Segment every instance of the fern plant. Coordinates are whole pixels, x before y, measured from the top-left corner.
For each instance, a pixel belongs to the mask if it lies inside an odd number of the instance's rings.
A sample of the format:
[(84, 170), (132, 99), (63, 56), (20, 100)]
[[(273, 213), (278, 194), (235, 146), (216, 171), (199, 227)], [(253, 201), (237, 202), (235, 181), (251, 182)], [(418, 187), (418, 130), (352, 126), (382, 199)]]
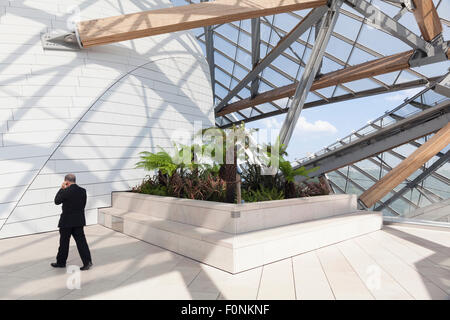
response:
[(317, 167), (307, 170), (304, 166), (294, 169), (289, 161), (282, 159), (281, 160), (279, 164), (279, 168), (286, 182), (292, 183), (295, 181), (295, 177), (297, 176), (301, 176), (308, 177), (309, 173), (311, 173), (319, 169)]
[(243, 190), (242, 193), (242, 199), (246, 202), (257, 202), (264, 201), (277, 200), (281, 200), (285, 198), (284, 192), (282, 190), (278, 190), (275, 186), (271, 188), (260, 188), (256, 190), (249, 189), (247, 190)]
[(135, 164), (137, 168), (142, 168), (148, 171), (150, 171), (158, 169), (162, 174), (166, 174), (170, 177), (172, 176), (179, 166), (179, 165), (175, 163), (173, 159), (167, 152), (162, 149), (160, 152), (154, 153), (149, 152), (145, 151), (140, 153), (140, 159), (142, 160)]

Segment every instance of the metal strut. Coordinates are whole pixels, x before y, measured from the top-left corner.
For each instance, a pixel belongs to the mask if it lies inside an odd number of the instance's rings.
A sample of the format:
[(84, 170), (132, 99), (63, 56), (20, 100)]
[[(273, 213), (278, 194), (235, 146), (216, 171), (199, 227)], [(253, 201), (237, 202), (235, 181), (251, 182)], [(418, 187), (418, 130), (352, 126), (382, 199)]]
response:
[(336, 0), (331, 3), (331, 5), (326, 14), (322, 19), (320, 29), (318, 33), (309, 59), (299, 82), (292, 100), (286, 117), (280, 132), (280, 142), (287, 146), (304, 105), (305, 101), (310, 90), (314, 79), (322, 62), (323, 56), (334, 27), (336, 23), (339, 12), (339, 9), (342, 4), (342, 0)]

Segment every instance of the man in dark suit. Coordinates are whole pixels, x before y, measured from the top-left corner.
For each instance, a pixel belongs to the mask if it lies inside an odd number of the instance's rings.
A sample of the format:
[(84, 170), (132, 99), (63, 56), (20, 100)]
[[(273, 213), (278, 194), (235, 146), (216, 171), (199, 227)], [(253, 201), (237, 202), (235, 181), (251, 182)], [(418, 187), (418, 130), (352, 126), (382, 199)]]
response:
[(51, 263), (51, 266), (57, 268), (63, 268), (66, 266), (66, 262), (69, 250), (70, 238), (72, 235), (75, 240), (83, 265), (79, 270), (88, 270), (92, 265), (91, 257), (89, 249), (83, 229), (86, 224), (84, 211), (87, 197), (86, 194), (86, 190), (76, 184), (76, 178), (74, 174), (67, 174), (61, 188), (56, 195), (54, 201), (56, 205), (62, 204), (62, 213), (58, 224), (60, 235), (60, 243), (56, 259), (56, 263)]

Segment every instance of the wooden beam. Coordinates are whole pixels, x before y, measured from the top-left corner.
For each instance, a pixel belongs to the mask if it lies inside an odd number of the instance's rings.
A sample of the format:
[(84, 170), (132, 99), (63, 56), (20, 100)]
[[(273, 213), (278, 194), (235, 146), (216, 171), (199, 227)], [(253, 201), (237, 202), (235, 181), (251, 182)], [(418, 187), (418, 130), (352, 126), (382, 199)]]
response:
[(424, 40), (429, 41), (433, 40), (437, 36), (442, 33), (442, 25), (436, 9), (432, 0), (413, 0), (415, 7), (414, 15)]
[[(409, 68), (409, 61), (414, 51), (407, 51), (360, 64), (350, 67), (342, 69), (322, 75), (314, 81), (312, 86), (311, 91), (320, 89), (331, 86), (375, 76)], [(253, 99), (249, 98), (238, 101), (227, 105), (215, 115), (220, 116), (265, 103), (292, 96), (295, 92), (298, 83), (294, 83), (289, 85), (284, 86), (256, 95)], [(447, 52), (447, 57), (450, 57), (450, 48)]]
[(212, 2), (207, 2), (153, 10), (105, 18), (79, 22), (78, 31), (83, 47), (89, 47), (167, 33), (212, 25), (222, 24), (234, 21), (255, 18), (270, 15), (318, 7), (327, 4), (327, 0), (217, 0)]
[(380, 200), (422, 166), (450, 143), (450, 123), (449, 123), (438, 131), (433, 137), (423, 144), (408, 157), (402, 161), (399, 165), (394, 168), (361, 195), (359, 199), (368, 207), (372, 207), (376, 202)]
[[(407, 89), (419, 87), (426, 85), (426, 84), (435, 82), (442, 77), (433, 77), (426, 79), (420, 79), (394, 85), (388, 88), (382, 87), (382, 86), (366, 90), (356, 92), (355, 94), (350, 93), (337, 96), (330, 98), (326, 100), (322, 99), (306, 103), (305, 102), (304, 109), (312, 108), (329, 104), (361, 98), (390, 92), (390, 93)], [(269, 117), (282, 114), (287, 113), (288, 108), (286, 108), (260, 114), (246, 119), (233, 122), (220, 126), (221, 128), (225, 128), (232, 127), (232, 125), (239, 125), (243, 121), (248, 123), (254, 121), (263, 119)]]
[[(329, 73), (323, 75), (314, 81), (311, 90), (315, 90), (343, 83), (391, 72), (409, 68), (408, 62), (414, 51), (410, 51), (385, 57), (358, 65), (342, 69)], [(244, 99), (228, 105), (215, 115), (220, 116), (233, 112), (264, 103), (292, 96), (295, 92), (298, 83), (295, 83), (265, 92), (256, 96), (252, 99)]]

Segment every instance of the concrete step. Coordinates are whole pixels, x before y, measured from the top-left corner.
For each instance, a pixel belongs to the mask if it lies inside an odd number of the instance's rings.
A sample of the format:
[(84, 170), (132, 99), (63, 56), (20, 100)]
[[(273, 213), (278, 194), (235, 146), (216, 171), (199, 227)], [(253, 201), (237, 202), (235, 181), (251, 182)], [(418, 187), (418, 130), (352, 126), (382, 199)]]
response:
[(345, 214), (357, 210), (357, 196), (344, 194), (269, 201), (240, 204), (235, 204), (168, 197), (148, 195), (129, 192), (112, 192), (112, 207), (130, 212), (141, 213), (155, 218), (189, 224), (222, 232), (238, 234), (253, 231), (262, 230), (285, 225)]
[(379, 212), (356, 211), (351, 213), (261, 230), (237, 234), (223, 232), (174, 221), (157, 218), (151, 215), (114, 208), (99, 209), (99, 224), (169, 250), (232, 273), (236, 273), (313, 250), (371, 232), (378, 230), (382, 227), (382, 216)]

